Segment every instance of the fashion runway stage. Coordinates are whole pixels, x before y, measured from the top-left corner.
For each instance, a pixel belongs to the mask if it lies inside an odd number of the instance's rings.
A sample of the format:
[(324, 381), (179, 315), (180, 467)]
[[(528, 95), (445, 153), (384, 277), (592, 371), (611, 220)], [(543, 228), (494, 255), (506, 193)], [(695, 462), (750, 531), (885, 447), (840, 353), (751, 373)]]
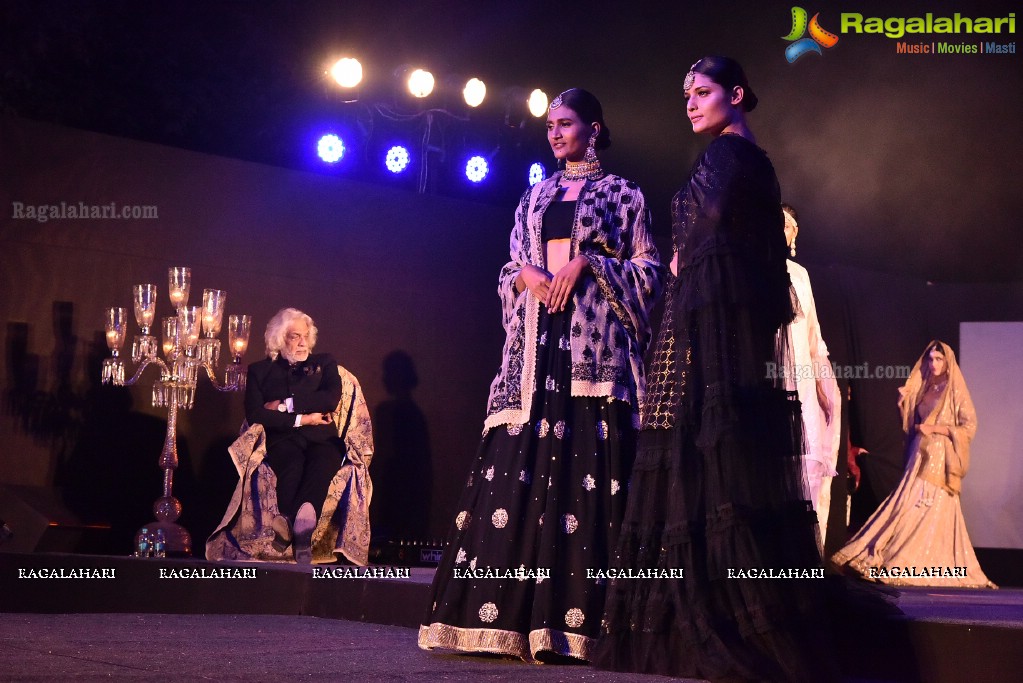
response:
[[(416, 630), (426, 602), (434, 569), (376, 566), (369, 572), (341, 565), (306, 566), (39, 553), (0, 553), (0, 678), (7, 680), (88, 680), (104, 678), (167, 680), (278, 680), (344, 678), (355, 680), (393, 680), (658, 681), (664, 677), (606, 673), (581, 665), (532, 665), (500, 658), (423, 652), (416, 647)], [(1023, 590), (904, 589), (896, 602), (901, 614), (850, 615), (846, 622), (834, 624), (838, 642), (835, 650), (849, 681), (977, 682), (1015, 680), (1023, 666)]]

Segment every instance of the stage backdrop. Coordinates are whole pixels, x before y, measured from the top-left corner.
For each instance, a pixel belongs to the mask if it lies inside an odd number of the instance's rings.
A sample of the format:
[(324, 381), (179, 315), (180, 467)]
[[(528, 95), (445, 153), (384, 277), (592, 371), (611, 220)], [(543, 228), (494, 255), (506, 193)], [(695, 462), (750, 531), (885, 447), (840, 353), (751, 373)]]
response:
[(975, 545), (994, 548), (1023, 548), (1023, 472), (1018, 465), (1018, 454), (1023, 443), (1023, 411), (1019, 389), (1019, 378), (1023, 377), (1023, 323), (964, 323), (960, 327), (961, 348), (959, 357), (962, 370), (978, 415), (978, 432), (972, 444), (970, 468), (963, 485), (962, 504), (971, 539)]
[[(107, 354), (101, 334), (103, 308), (116, 305), (131, 308), (131, 285), (151, 281), (159, 288), (158, 318), (172, 313), (167, 294), (168, 266), (192, 267), (191, 303), (201, 302), (203, 287), (227, 290), (227, 313), (251, 313), (254, 331), (245, 361), (251, 364), (264, 356), (263, 332), (269, 318), (281, 307), (294, 306), (311, 314), (320, 330), (317, 350), (330, 352), (360, 379), (374, 418), (383, 404), (383, 420), (374, 425), (383, 450), (372, 467), (386, 479), (412, 480), (414, 487), (434, 492), (434, 510), (406, 510), (409, 518), (428, 518), (434, 535), (440, 536), (477, 446), (489, 384), (498, 366), (503, 338), (496, 286), (498, 271), (507, 258), (513, 208), (439, 198), (23, 121), (3, 120), (0, 129), (0, 190), (4, 215), (0, 230), (0, 318), (6, 326), (5, 399), (0, 436), (0, 481), (30, 485), (60, 484), (84, 507), (115, 515), (117, 506), (133, 505), (144, 518), (158, 491), (157, 463), (166, 411), (149, 406), (154, 369), (131, 393), (98, 387), (99, 358)], [(185, 506), (184, 523), (199, 535), (220, 518), (231, 492), (233, 472), (225, 449), (243, 421), (242, 395), (217, 393), (202, 379), (194, 410), (181, 413), (179, 432), (183, 461), (176, 486)], [(16, 207), (61, 204), (156, 206), (156, 220), (34, 220), (13, 218)], [(390, 356), (405, 359), (398, 380), (384, 386), (384, 360)], [(391, 431), (412, 432), (396, 446)], [(433, 456), (440, 463), (432, 468), (420, 460)], [(432, 469), (435, 480), (421, 478)]]
[[(107, 353), (102, 334), (102, 310), (113, 305), (131, 308), (131, 285), (151, 281), (160, 288), (159, 316), (168, 315), (166, 270), (182, 264), (193, 268), (193, 303), (207, 286), (228, 290), (227, 313), (251, 313), (254, 332), (246, 363), (263, 357), (262, 333), (270, 316), (285, 305), (311, 313), (320, 328), (319, 349), (331, 352), (361, 380), (373, 416), (378, 455), (373, 465), (376, 530), (438, 538), (446, 532), (480, 435), (488, 386), (498, 365), (502, 340), (495, 276), (506, 259), (513, 208), (417, 194), (16, 119), (0, 119), (0, 319), (6, 327), (0, 417), (0, 482), (45, 487), (57, 485), (82, 516), (107, 517), (125, 534), (152, 518), (149, 508), (159, 489), (158, 453), (162, 445), (165, 413), (149, 406), (152, 373), (133, 391), (98, 386), (99, 364)], [(958, 349), (961, 320), (1023, 321), (1023, 285), (933, 284), (895, 273), (874, 272), (839, 264), (804, 263), (810, 272), (823, 332), (836, 362), (846, 367), (867, 363), (873, 376), (842, 381), (852, 392), (850, 420), (855, 441), (871, 450), (867, 465), (872, 496), (884, 497), (901, 474), (903, 440), (894, 403), (900, 379), (883, 375), (887, 366), (911, 366), (930, 338), (943, 338)], [(225, 450), (242, 422), (241, 395), (217, 393), (203, 380), (194, 411), (183, 413), (179, 428), (182, 463), (175, 486), (186, 510), (182, 520), (199, 542), (221, 516), (236, 477)], [(157, 219), (34, 220), (26, 217), (29, 206), (61, 204), (156, 206)], [(831, 520), (845, 518), (845, 480), (836, 478)], [(827, 218), (808, 215), (802, 221), (805, 234), (828, 230)], [(846, 530), (833, 523), (828, 545), (842, 542)], [(983, 496), (981, 483), (967, 479), (967, 494)], [(978, 453), (978, 459), (1008, 459), (1009, 454)], [(981, 434), (991, 421), (981, 414)]]

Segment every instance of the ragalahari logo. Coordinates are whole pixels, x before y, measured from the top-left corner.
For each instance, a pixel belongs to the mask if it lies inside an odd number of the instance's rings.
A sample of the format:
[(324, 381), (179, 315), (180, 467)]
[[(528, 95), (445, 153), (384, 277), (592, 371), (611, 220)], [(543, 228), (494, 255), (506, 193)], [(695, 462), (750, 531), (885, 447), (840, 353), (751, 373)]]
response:
[[(808, 23), (807, 19), (808, 15), (805, 9), (798, 7), (792, 7), (792, 28), (790, 33), (782, 38), (792, 43), (784, 50), (788, 63), (793, 63), (806, 53), (813, 52), (822, 55), (821, 47), (830, 48), (838, 43), (838, 36), (822, 28), (818, 21), (819, 13), (815, 14)], [(810, 37), (802, 37), (808, 29)]]

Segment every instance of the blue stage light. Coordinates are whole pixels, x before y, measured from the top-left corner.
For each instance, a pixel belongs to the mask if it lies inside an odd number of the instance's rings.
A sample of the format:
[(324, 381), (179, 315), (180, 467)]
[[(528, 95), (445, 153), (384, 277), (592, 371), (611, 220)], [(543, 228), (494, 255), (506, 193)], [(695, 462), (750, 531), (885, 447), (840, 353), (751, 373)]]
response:
[(317, 147), (317, 152), (320, 158), (325, 162), (330, 163), (334, 163), (338, 161), (344, 156), (345, 150), (344, 144), (341, 138), (333, 134), (328, 134), (320, 138)]
[(484, 157), (478, 155), (470, 158), (467, 163), (465, 169), (466, 176), (472, 183), (479, 183), (486, 177), (489, 171), (488, 163)]
[(541, 163), (537, 162), (531, 165), (529, 169), (528, 180), (530, 187), (540, 182), (545, 179), (546, 175), (545, 167)]
[(398, 145), (392, 147), (387, 151), (385, 159), (385, 164), (388, 170), (396, 174), (400, 173), (408, 167), (410, 160), (410, 156), (408, 150), (402, 146)]

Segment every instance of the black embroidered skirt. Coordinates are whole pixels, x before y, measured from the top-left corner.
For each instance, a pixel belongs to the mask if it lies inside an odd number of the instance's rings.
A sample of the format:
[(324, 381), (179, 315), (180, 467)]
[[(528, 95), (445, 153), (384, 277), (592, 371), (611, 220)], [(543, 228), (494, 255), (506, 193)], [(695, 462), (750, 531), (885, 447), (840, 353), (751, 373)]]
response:
[(494, 427), (483, 438), (448, 534), (448, 544), (434, 580), (430, 602), (419, 636), (419, 647), (508, 654), (528, 660), (550, 653), (588, 660), (599, 630), (605, 599), (605, 582), (596, 572), (606, 569), (624, 513), (627, 482), (635, 449), (631, 405), (601, 397), (571, 397), (570, 311), (550, 316), (541, 308), (536, 366), (536, 387), (528, 423)]

